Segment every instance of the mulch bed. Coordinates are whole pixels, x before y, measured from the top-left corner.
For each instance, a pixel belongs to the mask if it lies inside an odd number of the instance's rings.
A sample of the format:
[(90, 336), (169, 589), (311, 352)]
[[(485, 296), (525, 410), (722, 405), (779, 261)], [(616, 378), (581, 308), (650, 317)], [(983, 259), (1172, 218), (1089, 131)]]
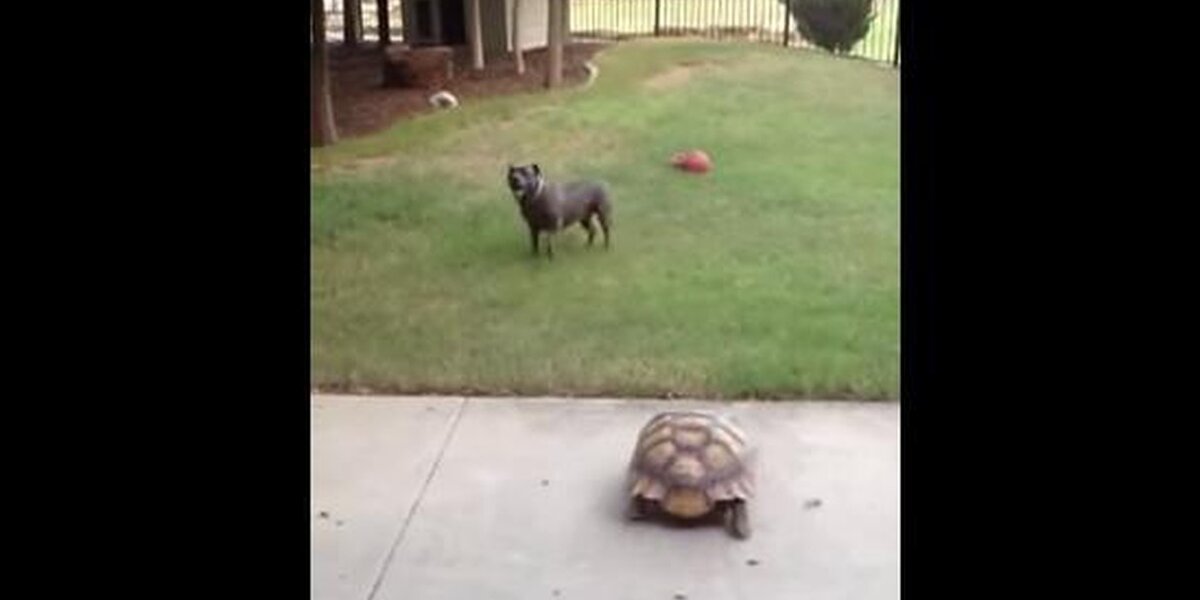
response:
[[(381, 51), (372, 43), (353, 49), (338, 45), (330, 45), (330, 66), (334, 115), (339, 137), (346, 138), (364, 135), (387, 128), (398, 120), (437, 110), (429, 104), (428, 97), (438, 90), (428, 89), (386, 88), (382, 85)], [(482, 71), (472, 70), (469, 48), (457, 46), (454, 50), (454, 78), (444, 87), (464, 104), (483, 97), (545, 90), (545, 65), (548, 57), (546, 49), (525, 51), (526, 73), (517, 75), (511, 56), (487, 61)], [(563, 87), (581, 85), (588, 78), (583, 64), (609, 44), (604, 42), (578, 41), (563, 47)]]

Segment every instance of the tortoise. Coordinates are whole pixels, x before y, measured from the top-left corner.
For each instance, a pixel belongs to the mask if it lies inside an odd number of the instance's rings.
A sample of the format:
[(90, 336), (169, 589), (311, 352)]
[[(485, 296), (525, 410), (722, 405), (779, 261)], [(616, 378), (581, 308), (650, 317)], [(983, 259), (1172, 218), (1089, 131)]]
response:
[(630, 499), (627, 516), (638, 521), (658, 512), (679, 518), (693, 520), (716, 516), (723, 518), (731, 535), (742, 540), (750, 536), (750, 527), (746, 503), (754, 494), (754, 452), (741, 428), (728, 416), (706, 411), (668, 411), (655, 415), (640, 431), (629, 467), (628, 480)]

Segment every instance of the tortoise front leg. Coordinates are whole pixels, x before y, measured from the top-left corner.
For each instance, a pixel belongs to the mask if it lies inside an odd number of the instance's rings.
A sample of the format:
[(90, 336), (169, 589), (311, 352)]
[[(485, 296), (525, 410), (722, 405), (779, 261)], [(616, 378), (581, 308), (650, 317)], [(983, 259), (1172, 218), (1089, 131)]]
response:
[(641, 520), (646, 519), (649, 515), (649, 508), (645, 500), (641, 497), (635, 496), (630, 499), (627, 509), (626, 515), (629, 520)]
[(726, 519), (730, 534), (739, 539), (745, 539), (749, 538), (751, 534), (751, 530), (745, 501), (739, 499), (731, 502), (726, 509)]

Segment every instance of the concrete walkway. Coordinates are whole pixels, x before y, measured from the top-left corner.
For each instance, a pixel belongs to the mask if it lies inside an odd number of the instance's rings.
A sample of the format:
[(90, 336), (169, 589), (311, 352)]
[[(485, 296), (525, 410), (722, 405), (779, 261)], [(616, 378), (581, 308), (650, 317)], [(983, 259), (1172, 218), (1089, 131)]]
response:
[[(317, 396), (312, 396), (312, 598), (323, 600), (542, 599), (651, 600), (756, 599), (893, 599), (899, 597), (899, 406), (895, 403), (806, 402), (722, 403), (680, 401)], [(718, 526), (678, 527), (655, 522), (625, 522), (624, 472), (639, 428), (657, 411), (677, 407), (721, 408), (736, 415), (761, 451), (757, 498), (750, 505), (754, 537), (738, 542)]]

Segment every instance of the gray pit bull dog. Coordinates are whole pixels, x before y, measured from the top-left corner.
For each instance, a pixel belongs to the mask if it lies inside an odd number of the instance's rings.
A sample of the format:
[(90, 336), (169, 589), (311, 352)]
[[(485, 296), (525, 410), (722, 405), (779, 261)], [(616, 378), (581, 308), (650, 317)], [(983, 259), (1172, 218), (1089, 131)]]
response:
[(534, 256), (538, 254), (540, 237), (545, 232), (547, 257), (553, 259), (552, 238), (557, 232), (578, 222), (588, 233), (588, 246), (592, 245), (595, 234), (594, 219), (603, 231), (605, 247), (609, 248), (609, 234), (612, 210), (609, 191), (603, 182), (580, 181), (561, 184), (548, 182), (537, 163), (523, 166), (509, 166), (507, 178), (509, 186), (520, 208), (521, 213), (529, 228)]

